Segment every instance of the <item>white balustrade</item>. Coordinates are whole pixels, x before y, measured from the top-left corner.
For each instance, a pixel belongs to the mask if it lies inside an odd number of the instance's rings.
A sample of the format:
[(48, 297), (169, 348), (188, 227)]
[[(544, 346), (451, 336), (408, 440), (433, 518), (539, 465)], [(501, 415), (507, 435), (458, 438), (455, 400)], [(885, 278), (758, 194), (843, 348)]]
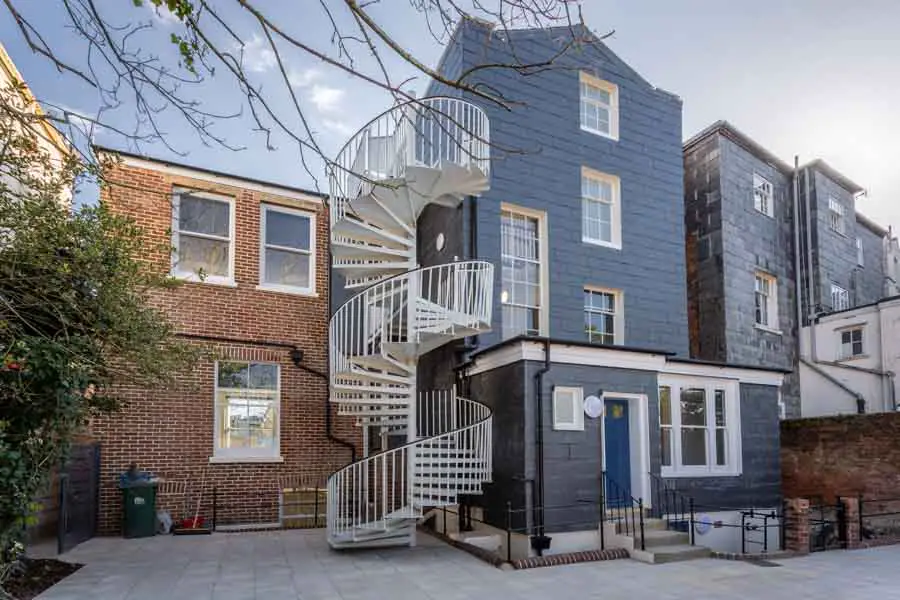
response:
[(376, 185), (388, 185), (385, 181), (403, 177), (408, 166), (415, 165), (439, 168), (447, 164), (479, 169), (486, 176), (490, 169), (490, 135), (488, 118), (482, 109), (464, 100), (450, 97), (429, 97), (403, 103), (383, 113), (368, 123), (346, 143), (329, 168), (330, 216), (332, 226), (350, 210), (348, 204), (358, 197), (366, 195)]

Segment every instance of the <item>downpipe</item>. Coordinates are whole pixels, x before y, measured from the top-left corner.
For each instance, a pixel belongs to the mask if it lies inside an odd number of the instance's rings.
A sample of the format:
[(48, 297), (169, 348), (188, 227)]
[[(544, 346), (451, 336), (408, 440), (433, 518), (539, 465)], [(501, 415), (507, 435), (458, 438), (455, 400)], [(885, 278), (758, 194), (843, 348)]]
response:
[(534, 377), (536, 406), (536, 452), (537, 498), (532, 498), (533, 506), (533, 516), (536, 527), (537, 535), (531, 537), (531, 546), (539, 556), (543, 556), (543, 551), (550, 548), (551, 538), (545, 535), (545, 523), (544, 500), (545, 495), (544, 460), (544, 447), (543, 388), (544, 376), (550, 369), (550, 340), (546, 338), (542, 341), (544, 345), (544, 365), (537, 372)]

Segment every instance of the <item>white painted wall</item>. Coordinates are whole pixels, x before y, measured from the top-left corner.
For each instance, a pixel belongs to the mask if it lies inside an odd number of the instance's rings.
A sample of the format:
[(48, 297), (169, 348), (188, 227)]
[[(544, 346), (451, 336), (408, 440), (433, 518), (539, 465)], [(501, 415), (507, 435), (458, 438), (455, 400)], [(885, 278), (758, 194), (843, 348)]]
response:
[[(695, 527), (695, 544), (706, 547), (714, 551), (742, 553), (742, 546), (741, 511), (722, 511), (724, 512), (698, 513), (695, 518), (708, 517), (712, 523), (712, 527), (702, 534), (698, 532), (702, 527)], [(747, 531), (746, 554), (759, 554), (763, 552), (764, 535), (761, 526), (763, 520), (755, 519), (744, 524), (758, 524), (760, 529)], [(777, 521), (769, 520), (768, 534), (768, 553), (774, 552), (781, 549), (780, 545), (781, 533)], [(769, 513), (774, 509), (755, 509), (757, 513)], [(761, 542), (757, 544), (752, 543), (753, 540)]]
[(886, 238), (885, 242), (886, 246), (885, 259), (886, 291), (886, 296), (900, 295), (900, 243), (897, 238)]
[[(0, 43), (0, 93), (7, 105), (24, 114), (41, 115), (45, 114), (27, 86), (21, 88), (17, 87), (24, 83), (24, 79)], [(38, 148), (50, 158), (50, 169), (56, 170), (61, 167), (69, 151), (62, 136), (49, 121), (39, 119), (25, 125), (17, 121), (13, 123), (16, 129), (36, 141)], [(4, 174), (4, 183), (15, 191), (23, 188), (21, 183)], [(67, 189), (62, 191), (60, 201), (70, 205), (73, 191)], [(35, 170), (35, 174), (42, 174)]]
[[(799, 368), (801, 392), (801, 416), (805, 418), (857, 413), (857, 403), (855, 397), (826, 379), (821, 374), (801, 362)], [(840, 369), (830, 368), (824, 368), (819, 365), (822, 370), (830, 374)], [(857, 383), (844, 381), (851, 389), (858, 389)]]
[[(896, 403), (897, 374), (900, 370), (900, 298), (893, 298), (874, 305), (821, 317), (817, 325), (801, 328), (801, 357), (814, 364), (815, 368), (803, 364), (799, 366), (801, 390), (801, 416), (810, 417), (852, 413), (857, 412), (855, 396), (829, 380), (826, 374), (865, 398), (867, 412), (882, 412), (894, 410)], [(841, 331), (855, 327), (863, 327), (863, 356), (840, 360)]]

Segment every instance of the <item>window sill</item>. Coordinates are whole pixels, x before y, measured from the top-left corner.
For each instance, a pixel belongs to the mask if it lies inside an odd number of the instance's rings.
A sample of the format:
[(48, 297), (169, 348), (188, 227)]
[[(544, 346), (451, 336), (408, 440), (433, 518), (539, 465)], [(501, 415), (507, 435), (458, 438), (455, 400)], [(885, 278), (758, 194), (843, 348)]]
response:
[(754, 211), (773, 220), (775, 219), (774, 214), (770, 214), (755, 207), (754, 206)]
[(606, 138), (613, 141), (619, 141), (619, 137), (610, 133), (603, 132), (599, 130), (593, 129), (583, 125), (580, 125), (580, 129), (585, 132), (602, 137)]
[(694, 478), (714, 478), (739, 477), (743, 474), (738, 471), (713, 471), (703, 470), (694, 472), (688, 471), (667, 471), (664, 467), (661, 471), (660, 476), (665, 479)]
[(776, 335), (783, 335), (783, 332), (780, 330), (765, 326), (757, 323), (754, 326), (757, 330)]
[(851, 362), (857, 360), (862, 360), (870, 358), (868, 354), (861, 354), (852, 356), (839, 358), (837, 362)]
[(170, 277), (181, 282), (219, 286), (221, 287), (236, 288), (237, 284), (233, 279), (217, 278), (210, 278), (202, 279), (194, 275), (187, 275), (175, 273), (170, 273)]
[(282, 286), (270, 284), (258, 284), (255, 289), (261, 291), (287, 294), (297, 296), (301, 296), (314, 298), (318, 298), (319, 296), (314, 289), (297, 288), (288, 286)]
[(209, 464), (242, 464), (265, 463), (283, 463), (285, 459), (281, 456), (261, 456), (257, 457), (245, 456), (213, 456), (209, 458)]
[(621, 251), (622, 247), (621, 243), (607, 242), (582, 237), (582, 242), (588, 244), (596, 246), (608, 248)]

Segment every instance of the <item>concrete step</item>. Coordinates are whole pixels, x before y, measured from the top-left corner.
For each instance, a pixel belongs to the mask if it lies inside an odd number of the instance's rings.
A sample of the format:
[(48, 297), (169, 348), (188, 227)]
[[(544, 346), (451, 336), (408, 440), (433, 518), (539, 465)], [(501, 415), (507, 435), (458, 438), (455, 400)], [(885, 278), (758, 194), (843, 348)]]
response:
[(650, 564), (658, 564), (690, 560), (709, 557), (710, 553), (709, 549), (701, 546), (692, 546), (685, 544), (677, 544), (675, 545), (667, 545), (655, 546), (644, 551), (637, 549), (631, 551), (631, 558), (643, 562)]
[(686, 533), (668, 530), (648, 530), (645, 526), (644, 537), (644, 544), (647, 549), (664, 546), (674, 546), (689, 545), (690, 541), (689, 535)]

